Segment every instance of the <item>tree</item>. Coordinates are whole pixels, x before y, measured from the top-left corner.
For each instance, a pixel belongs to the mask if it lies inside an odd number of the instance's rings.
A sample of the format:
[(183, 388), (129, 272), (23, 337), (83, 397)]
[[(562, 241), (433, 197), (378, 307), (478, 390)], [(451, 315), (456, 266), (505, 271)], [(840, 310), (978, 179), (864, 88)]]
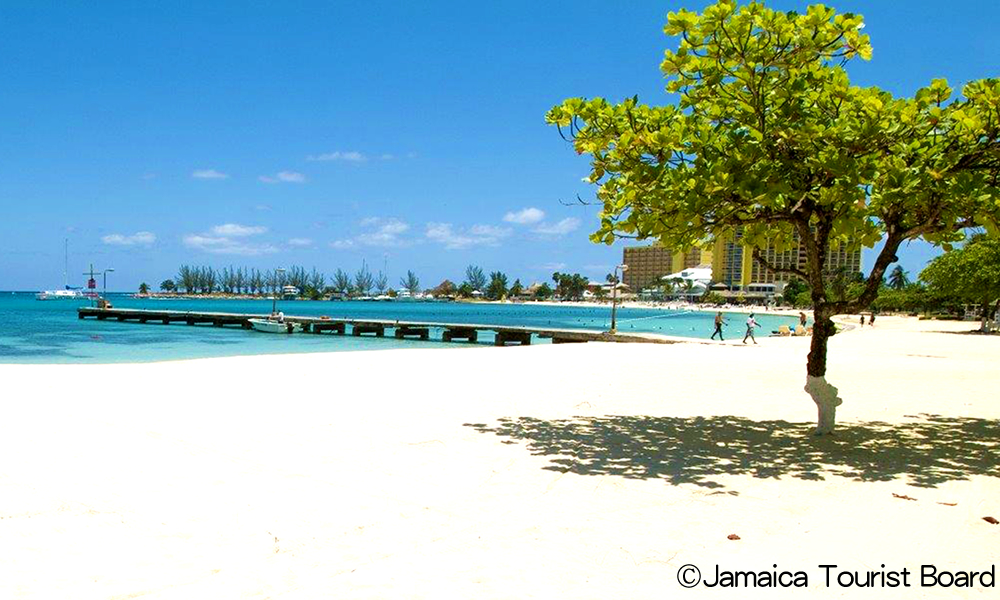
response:
[(142, 283), (141, 283), (139, 287), (138, 292), (140, 295), (145, 295), (149, 293), (149, 285), (144, 282)]
[(455, 295), (456, 289), (454, 283), (447, 279), (445, 279), (437, 286), (431, 290), (431, 294), (436, 297), (449, 297)]
[(524, 292), (524, 289), (519, 279), (515, 279), (509, 290), (509, 295), (516, 298), (522, 296)]
[(1000, 239), (992, 239), (979, 236), (973, 238), (961, 248), (947, 252), (931, 261), (929, 265), (921, 272), (920, 278), (925, 281), (932, 292), (950, 295), (971, 303), (979, 304), (982, 311), (982, 330), (986, 331), (986, 321), (991, 318), (996, 318), (996, 312), (1000, 307)]
[(534, 292), (534, 297), (539, 300), (544, 300), (548, 299), (552, 297), (554, 293), (551, 287), (547, 283), (543, 283), (537, 287)]
[(368, 296), (373, 284), (373, 278), (365, 263), (363, 263), (362, 267), (357, 271), (354, 277), (354, 291), (364, 296)]
[(800, 294), (809, 292), (808, 285), (804, 283), (801, 279), (796, 278), (792, 278), (789, 282), (785, 284), (782, 293), (782, 297), (785, 303), (794, 306), (797, 298)]
[(409, 292), (411, 296), (415, 296), (418, 294), (420, 287), (419, 278), (415, 275), (413, 271), (408, 270), (405, 278), (401, 278), (400, 285)]
[[(599, 229), (591, 240), (612, 244), (616, 237), (657, 238), (669, 247), (698, 247), (737, 235), (756, 261), (773, 272), (800, 277), (809, 285), (815, 321), (807, 363), (806, 389), (817, 406), (817, 434), (832, 433), (840, 397), (825, 377), (828, 338), (835, 333), (832, 315), (860, 312), (874, 300), (886, 271), (902, 242), (918, 238), (946, 247), (961, 238), (963, 228), (980, 225), (996, 231), (1000, 213), (997, 184), (1000, 173), (1000, 120), (995, 115), (1000, 97), (1000, 80), (981, 80), (966, 84), (959, 99), (950, 101), (952, 90), (939, 78), (910, 98), (897, 98), (877, 88), (851, 86), (843, 65), (854, 58), (870, 59), (872, 49), (860, 16), (813, 5), (803, 14), (771, 10), (758, 3), (740, 7), (732, 0), (721, 0), (698, 14), (682, 10), (669, 15), (665, 33), (680, 38), (677, 51), (667, 51), (661, 66), (669, 92), (678, 94), (678, 103), (664, 106), (641, 105), (636, 96), (614, 105), (603, 99), (568, 99), (546, 116), (577, 149), (592, 156), (590, 178), (602, 206)], [(829, 299), (824, 266), (830, 247), (874, 247), (881, 239), (884, 243), (857, 298)], [(802, 246), (806, 267), (770, 265), (760, 251), (769, 247), (782, 251)]]
[(485, 292), (486, 297), (491, 300), (501, 300), (507, 295), (507, 276), (503, 273), (498, 271), (490, 273), (490, 281)]
[(375, 278), (374, 283), (374, 287), (379, 295), (383, 295), (388, 286), (388, 279), (386, 275), (382, 271), (381, 270)]
[(351, 290), (351, 279), (349, 275), (341, 269), (338, 268), (334, 275), (331, 283), (333, 288), (340, 294), (347, 295)]
[(899, 265), (897, 265), (890, 274), (888, 279), (889, 287), (895, 290), (901, 290), (909, 284), (908, 273)]
[(579, 274), (565, 274), (557, 272), (553, 274), (553, 279), (556, 284), (555, 294), (564, 299), (578, 299), (582, 298), (583, 292), (589, 283), (587, 279)]
[(168, 292), (172, 293), (172, 292), (176, 291), (176, 287), (175, 282), (171, 279), (167, 279), (162, 281), (159, 287), (160, 291)]
[(473, 265), (469, 265), (466, 270), (466, 282), (474, 290), (482, 292), (486, 288), (487, 282), (487, 277), (481, 268)]
[(457, 289), (457, 293), (458, 297), (463, 298), (468, 298), (472, 297), (474, 291), (475, 291), (471, 284), (467, 282), (463, 282)]

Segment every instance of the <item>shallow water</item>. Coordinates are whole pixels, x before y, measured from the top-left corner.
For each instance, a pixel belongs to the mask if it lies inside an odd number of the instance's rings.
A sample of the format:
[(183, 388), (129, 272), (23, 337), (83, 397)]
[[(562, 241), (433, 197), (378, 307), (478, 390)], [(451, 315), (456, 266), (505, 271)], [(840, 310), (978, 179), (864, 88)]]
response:
[[(460, 348), (469, 344), (439, 342), (441, 331), (431, 331), (432, 341), (397, 340), (391, 337), (381, 338), (326, 335), (269, 335), (240, 329), (199, 326), (125, 323), (77, 319), (77, 308), (90, 303), (75, 301), (38, 301), (29, 293), (0, 292), (0, 320), (4, 325), (0, 334), (0, 363), (97, 363), (142, 362), (227, 356), (311, 352), (373, 350), (395, 348)], [(495, 304), (438, 302), (280, 301), (279, 308), (289, 315), (383, 319), (454, 323), (536, 326), (575, 329), (606, 330), (610, 323), (610, 307), (546, 306), (531, 304)], [(708, 339), (713, 331), (713, 313), (630, 308), (618, 308), (618, 331), (650, 333)], [(268, 313), (271, 308), (271, 300), (179, 300), (142, 299), (110, 295), (115, 308), (252, 313)], [(793, 317), (757, 314), (761, 336), (782, 324), (795, 324)], [(728, 316), (727, 338), (742, 338), (745, 316), (736, 313)], [(480, 335), (480, 345), (492, 344), (492, 334)], [(533, 343), (549, 342), (535, 337)]]

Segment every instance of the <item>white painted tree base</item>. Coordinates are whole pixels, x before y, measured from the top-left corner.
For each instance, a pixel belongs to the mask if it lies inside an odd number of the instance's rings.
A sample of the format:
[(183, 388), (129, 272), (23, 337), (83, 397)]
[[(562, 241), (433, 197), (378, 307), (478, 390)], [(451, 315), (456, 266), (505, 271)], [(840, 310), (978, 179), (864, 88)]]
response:
[(831, 434), (834, 429), (837, 406), (841, 405), (843, 401), (838, 396), (838, 389), (826, 381), (825, 377), (807, 376), (807, 382), (804, 389), (812, 398), (818, 407), (818, 416), (817, 427), (813, 435), (824, 435)]

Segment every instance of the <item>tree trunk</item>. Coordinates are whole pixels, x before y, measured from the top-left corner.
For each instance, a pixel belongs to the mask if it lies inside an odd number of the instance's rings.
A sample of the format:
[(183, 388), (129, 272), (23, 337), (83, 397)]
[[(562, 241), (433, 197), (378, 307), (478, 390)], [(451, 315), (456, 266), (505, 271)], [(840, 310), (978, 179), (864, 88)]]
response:
[(836, 409), (843, 402), (838, 396), (837, 388), (828, 383), (825, 378), (828, 339), (835, 333), (835, 326), (827, 312), (818, 306), (814, 311), (814, 323), (810, 349), (807, 362), (807, 382), (804, 389), (810, 395), (817, 406), (818, 413), (817, 426), (814, 435), (827, 435), (833, 432), (835, 423)]

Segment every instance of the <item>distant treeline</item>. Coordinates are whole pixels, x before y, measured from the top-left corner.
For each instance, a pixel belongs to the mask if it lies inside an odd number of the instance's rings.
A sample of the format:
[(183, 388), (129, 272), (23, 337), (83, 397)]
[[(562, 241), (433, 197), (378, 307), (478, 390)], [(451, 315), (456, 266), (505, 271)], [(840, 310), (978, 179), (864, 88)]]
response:
[[(346, 297), (369, 296), (373, 294), (395, 296), (398, 291), (391, 289), (387, 275), (380, 271), (374, 274), (364, 265), (352, 274), (339, 269), (330, 277), (314, 268), (309, 271), (299, 265), (284, 269), (259, 270), (252, 268), (230, 266), (219, 269), (209, 266), (182, 265), (174, 278), (161, 281), (159, 289), (167, 293), (265, 295), (281, 293), (286, 286), (294, 286), (303, 297), (318, 299), (338, 295)], [(586, 278), (578, 274), (553, 273), (554, 288), (544, 283), (525, 288), (518, 278), (509, 286), (507, 274), (497, 271), (487, 274), (479, 266), (471, 265), (466, 270), (465, 280), (458, 286), (447, 279), (423, 292), (438, 297), (481, 297), (495, 300), (511, 297), (545, 299), (557, 296), (566, 299), (581, 298), (588, 282)], [(420, 280), (413, 271), (407, 271), (407, 275), (399, 280), (399, 288), (413, 297), (421, 293)], [(148, 292), (148, 286), (144, 283), (139, 290), (144, 293)]]

